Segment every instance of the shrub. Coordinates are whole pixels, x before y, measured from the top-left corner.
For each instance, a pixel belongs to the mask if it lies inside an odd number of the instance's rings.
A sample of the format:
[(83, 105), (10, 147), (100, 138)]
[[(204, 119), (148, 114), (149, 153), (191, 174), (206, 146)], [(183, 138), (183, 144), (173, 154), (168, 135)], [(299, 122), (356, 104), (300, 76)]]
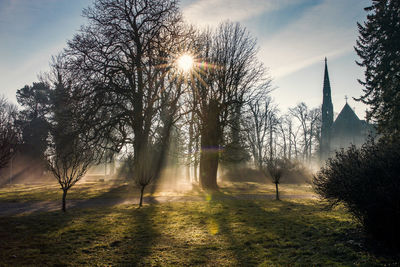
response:
[(335, 157), (328, 160), (326, 164), (314, 178), (313, 184), (316, 192), (322, 197), (329, 201), (332, 206), (342, 203), (361, 223), (368, 234), (375, 239), (382, 241), (388, 245), (395, 247), (400, 248), (400, 141), (397, 140), (381, 139), (377, 142), (370, 138), (360, 149), (352, 146), (346, 150), (337, 151)]

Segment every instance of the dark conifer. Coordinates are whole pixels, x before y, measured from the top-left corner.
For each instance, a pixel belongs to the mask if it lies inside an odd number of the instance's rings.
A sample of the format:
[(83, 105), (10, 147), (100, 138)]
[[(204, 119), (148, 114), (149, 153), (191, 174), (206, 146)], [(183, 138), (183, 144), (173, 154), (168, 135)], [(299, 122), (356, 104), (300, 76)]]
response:
[(371, 109), (367, 111), (367, 119), (372, 119), (378, 123), (378, 130), (382, 133), (394, 134), (399, 132), (400, 128), (400, 1), (396, 0), (373, 0), (371, 6), (364, 9), (369, 13), (367, 16), (367, 21), (362, 24), (358, 23), (359, 35), (355, 49), (358, 55), (362, 60), (356, 63), (365, 68), (365, 80), (360, 82), (364, 87), (364, 93), (358, 100), (368, 105)]

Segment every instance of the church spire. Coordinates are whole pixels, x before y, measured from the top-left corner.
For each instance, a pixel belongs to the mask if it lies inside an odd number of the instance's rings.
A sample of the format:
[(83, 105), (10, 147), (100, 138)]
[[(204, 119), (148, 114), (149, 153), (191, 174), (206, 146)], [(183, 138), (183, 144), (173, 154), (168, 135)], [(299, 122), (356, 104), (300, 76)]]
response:
[(322, 160), (326, 159), (329, 155), (330, 149), (330, 135), (331, 129), (333, 122), (333, 107), (331, 95), (331, 88), (329, 78), (327, 63), (327, 59), (325, 56), (325, 68), (324, 72), (323, 93), (322, 116), (321, 134), (320, 155)]

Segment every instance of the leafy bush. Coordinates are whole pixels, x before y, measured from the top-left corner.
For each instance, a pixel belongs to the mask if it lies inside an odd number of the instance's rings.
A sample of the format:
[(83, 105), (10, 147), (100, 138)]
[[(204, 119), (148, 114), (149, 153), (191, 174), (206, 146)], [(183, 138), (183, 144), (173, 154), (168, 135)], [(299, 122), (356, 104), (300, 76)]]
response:
[(375, 240), (380, 240), (389, 245), (400, 248), (400, 141), (393, 139), (382, 139), (377, 142), (371, 139), (359, 149), (352, 145), (348, 150), (343, 150), (336, 152), (336, 156), (328, 160), (326, 164), (314, 178), (313, 184), (316, 192), (321, 196), (329, 201), (333, 206), (340, 203), (344, 204), (353, 215), (360, 221), (367, 233), (371, 235)]

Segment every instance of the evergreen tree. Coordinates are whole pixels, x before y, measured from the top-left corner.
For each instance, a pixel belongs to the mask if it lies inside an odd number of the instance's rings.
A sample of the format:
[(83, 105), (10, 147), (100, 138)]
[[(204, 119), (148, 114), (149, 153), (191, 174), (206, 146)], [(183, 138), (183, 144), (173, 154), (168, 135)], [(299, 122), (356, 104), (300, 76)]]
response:
[(370, 109), (367, 113), (367, 119), (372, 119), (378, 123), (378, 129), (381, 133), (390, 134), (398, 134), (400, 129), (400, 1), (396, 0), (373, 0), (370, 7), (365, 8), (366, 12), (371, 12), (367, 16), (367, 21), (362, 24), (358, 23), (359, 32), (360, 34), (355, 49), (358, 55), (362, 60), (356, 63), (365, 68), (365, 81), (359, 81), (365, 88), (363, 89), (364, 93), (358, 100), (370, 106)]
[(32, 160), (35, 160), (41, 162), (44, 157), (44, 153), (47, 146), (47, 139), (49, 130), (49, 126), (46, 117), (49, 111), (49, 98), (50, 88), (46, 83), (41, 82), (35, 83), (31, 86), (26, 85), (26, 86), (18, 90), (16, 95), (18, 103), (24, 108), (19, 112), (19, 117), (17, 121), (18, 126), (21, 130), (22, 134), (23, 148), (23, 154), (27, 156)]

